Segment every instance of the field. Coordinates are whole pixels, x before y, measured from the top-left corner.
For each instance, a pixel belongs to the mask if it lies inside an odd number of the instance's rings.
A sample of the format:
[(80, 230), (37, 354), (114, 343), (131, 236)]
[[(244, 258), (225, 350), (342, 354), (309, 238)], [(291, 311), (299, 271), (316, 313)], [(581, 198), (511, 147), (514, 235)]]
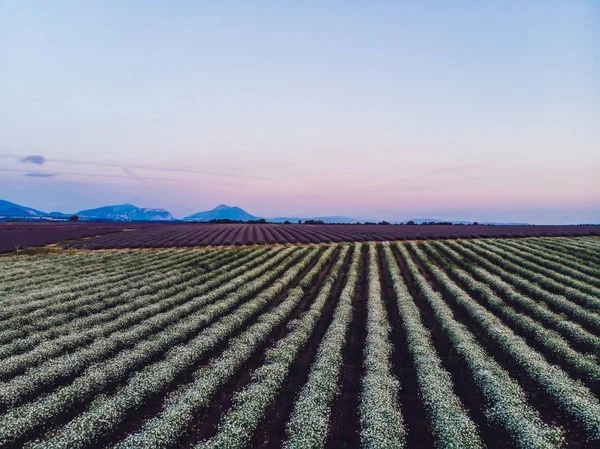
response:
[(137, 228), (141, 226), (140, 224), (122, 223), (57, 223), (49, 222), (45, 223), (31, 222), (0, 222), (0, 253), (12, 252), (18, 249), (33, 247), (57, 243), (62, 241), (80, 239), (84, 237), (93, 237), (97, 235), (104, 235), (108, 233), (121, 231), (125, 228)]
[[(0, 263), (0, 448), (289, 448), (587, 448), (600, 446), (600, 237), (545, 237), (539, 238), (383, 242), (91, 251), (72, 251), (56, 254), (3, 256)], [(99, 248), (133, 246), (127, 235), (141, 233), (157, 245), (202, 244), (198, 230), (221, 229), (222, 243), (237, 242), (231, 227), (215, 225), (179, 234), (179, 241), (161, 242), (161, 226), (99, 237)], [(241, 242), (265, 228), (246, 226)], [(471, 226), (451, 227), (473, 231)]]
[(299, 243), (303, 244), (400, 240), (505, 237), (580, 236), (600, 236), (600, 225), (562, 226), (505, 226), (483, 225), (364, 225), (232, 224), (204, 224), (132, 223), (98, 223), (92, 222), (70, 223), (0, 222), (0, 253), (15, 252), (16, 248), (22, 248), (53, 244), (57, 244), (67, 248), (80, 249), (168, 248), (206, 246), (219, 246)]

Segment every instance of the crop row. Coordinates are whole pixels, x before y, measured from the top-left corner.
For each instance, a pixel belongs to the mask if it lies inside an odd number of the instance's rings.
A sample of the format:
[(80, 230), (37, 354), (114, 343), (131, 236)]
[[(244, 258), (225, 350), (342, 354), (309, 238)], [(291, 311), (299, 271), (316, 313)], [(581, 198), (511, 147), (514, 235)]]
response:
[(47, 440), (40, 443), (40, 447), (49, 447), (70, 449), (84, 447), (95, 442), (116, 429), (133, 411), (138, 410), (152, 397), (169, 388), (178, 377), (195, 368), (201, 360), (236, 331), (244, 326), (289, 287), (295, 279), (317, 254), (318, 250), (314, 247), (308, 255), (283, 272), (276, 270), (267, 273), (268, 279), (275, 283), (236, 309), (229, 315), (224, 315), (237, 305), (242, 297), (248, 298), (266, 285), (262, 282), (254, 288), (250, 282), (236, 294), (214, 304), (206, 310), (207, 323), (214, 322), (214, 318), (221, 317), (215, 324), (207, 328), (184, 345), (171, 349), (160, 362), (150, 365), (138, 371), (128, 380), (127, 384), (113, 395), (100, 398), (86, 411), (80, 415)]
[(425, 264), (440, 286), (450, 295), (460, 308), (464, 310), (478, 330), (499, 347), (503, 354), (519, 367), (524, 375), (528, 377), (537, 387), (551, 398), (558, 409), (583, 430), (589, 441), (600, 441), (600, 404), (592, 392), (582, 384), (574, 380), (560, 368), (548, 362), (543, 355), (531, 348), (527, 343), (525, 339), (517, 335), (484, 307), (480, 305), (455, 283), (439, 268), (431, 263), (419, 249), (413, 246), (415, 252), (421, 261)]
[(454, 225), (405, 225), (401, 226), (381, 225), (330, 225), (312, 224), (308, 225), (290, 224), (181, 224), (146, 227), (130, 232), (110, 234), (87, 240), (66, 244), (70, 248), (85, 248), (94, 249), (151, 247), (155, 248), (174, 247), (219, 246), (265, 244), (350, 242), (419, 239), (474, 238), (485, 237), (527, 237), (561, 235), (600, 235), (600, 226), (505, 226), (483, 225), (460, 226)]
[[(536, 318), (546, 325), (555, 329), (575, 343), (592, 352), (600, 352), (600, 338), (595, 334), (600, 334), (600, 316), (581, 307), (569, 301), (565, 297), (553, 294), (518, 276), (505, 271), (482, 257), (465, 248), (455, 247), (440, 244), (436, 244), (432, 246), (443, 253), (455, 264), (461, 267), (503, 294), (506, 299), (516, 304), (522, 310), (531, 316)], [(466, 262), (457, 251), (467, 255), (475, 264)], [(587, 331), (578, 321), (582, 322), (584, 326), (591, 328), (595, 333)], [(527, 296), (518, 292), (522, 290)], [(555, 314), (552, 309), (558, 310)]]
[[(246, 387), (235, 395), (232, 406), (222, 417), (218, 433), (212, 438), (198, 444), (196, 448), (215, 448), (224, 447), (233, 449), (247, 447), (270, 405), (274, 402), (289, 372), (290, 366), (300, 353), (320, 319), (324, 307), (327, 301), (334, 300), (331, 296), (337, 277), (341, 274), (338, 267), (333, 276), (325, 281), (311, 306), (299, 319), (291, 331), (274, 346), (267, 351), (264, 364), (252, 373), (252, 380)], [(356, 264), (352, 264), (349, 276), (355, 277)]]
[[(0, 362), (0, 378), (6, 378), (16, 374), (27, 367), (31, 368), (43, 361), (68, 352), (63, 359), (71, 360), (74, 350), (87, 344), (83, 351), (76, 353), (79, 362), (90, 361), (116, 353), (121, 348), (127, 348), (178, 320), (183, 318), (206, 304), (206, 297), (202, 296), (211, 291), (224, 294), (236, 288), (240, 283), (249, 280), (255, 274), (268, 269), (280, 259), (275, 256), (278, 251), (271, 251), (249, 260), (253, 255), (246, 256), (206, 276), (196, 279), (199, 283), (186, 290), (175, 292), (171, 289), (159, 290), (159, 295), (154, 295), (116, 307), (106, 314), (91, 315), (83, 327), (80, 323), (74, 323), (83, 330), (79, 332), (71, 332), (63, 338), (49, 341), (37, 346), (31, 351), (5, 359)], [(33, 347), (43, 337), (36, 335), (19, 344)], [(41, 369), (62, 364), (60, 360), (55, 360)], [(226, 283), (239, 276), (242, 277), (236, 283)], [(132, 304), (138, 308), (131, 310)], [(258, 265), (266, 261), (264, 265)]]
[[(319, 261), (299, 283), (298, 287), (291, 289), (284, 300), (278, 306), (261, 316), (257, 322), (229, 342), (223, 353), (194, 373), (192, 382), (181, 389), (178, 393), (158, 415), (145, 423), (141, 430), (129, 436), (118, 446), (122, 449), (137, 448), (159, 448), (176, 445), (178, 440), (202, 410), (208, 406), (210, 401), (222, 386), (231, 379), (265, 341), (274, 330), (284, 322), (298, 305), (305, 293), (302, 287), (305, 281), (313, 279), (324, 267), (327, 261), (333, 254), (334, 246), (325, 251)], [(323, 282), (330, 283), (338, 276), (344, 259), (348, 251), (347, 247), (340, 251), (333, 269)]]
[[(110, 447), (114, 449), (235, 448), (255, 447), (320, 448), (336, 445), (367, 448), (428, 446), (436, 449), (502, 447), (517, 449), (585, 448), (600, 444), (600, 332), (600, 309), (594, 308), (592, 273), (576, 249), (587, 249), (585, 256), (600, 255), (598, 239), (552, 239), (373, 243), (186, 250), (89, 252), (89, 262), (76, 253), (48, 256), (58, 267), (55, 274), (19, 295), (14, 288), (3, 290), (16, 310), (0, 321), (0, 382), (0, 448), (77, 448)], [(44, 257), (10, 256), (0, 260), (2, 268), (22, 276)], [(220, 240), (255, 238), (263, 226), (244, 225), (241, 229), (219, 225)], [(123, 275), (124, 279), (104, 285), (83, 286), (96, 268), (104, 281)], [(272, 226), (282, 239), (292, 235), (289, 226)], [(569, 263), (556, 267), (560, 253)], [(187, 229), (183, 238), (194, 237), (194, 229)], [(46, 298), (42, 293), (43, 285), (53, 294)]]
[[(537, 346), (541, 351), (559, 362), (565, 369), (595, 388), (600, 383), (600, 368), (594, 359), (576, 351), (557, 332), (545, 328), (549, 320), (560, 321), (558, 317), (545, 314), (538, 314), (535, 319), (516, 311), (511, 305), (515, 302), (532, 310), (538, 310), (535, 302), (528, 300), (516, 294), (509, 294), (504, 296), (505, 300), (496, 295), (492, 289), (485, 284), (474, 279), (462, 269), (451, 265), (446, 265), (445, 275), (450, 275), (464, 286), (472, 298), (476, 298), (480, 302), (490, 311), (501, 318), (506, 323), (518, 334), (522, 335)], [(433, 260), (444, 266), (444, 259), (435, 251), (429, 252)]]

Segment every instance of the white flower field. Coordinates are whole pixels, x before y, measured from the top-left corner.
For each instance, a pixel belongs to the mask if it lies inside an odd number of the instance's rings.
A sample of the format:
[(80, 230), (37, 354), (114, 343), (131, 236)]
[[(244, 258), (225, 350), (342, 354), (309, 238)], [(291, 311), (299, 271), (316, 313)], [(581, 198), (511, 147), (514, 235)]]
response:
[(0, 257), (0, 448), (346, 448), (600, 448), (600, 237), (550, 237), (536, 238), (271, 245), (166, 249), (70, 250), (35, 255), (19, 254)]

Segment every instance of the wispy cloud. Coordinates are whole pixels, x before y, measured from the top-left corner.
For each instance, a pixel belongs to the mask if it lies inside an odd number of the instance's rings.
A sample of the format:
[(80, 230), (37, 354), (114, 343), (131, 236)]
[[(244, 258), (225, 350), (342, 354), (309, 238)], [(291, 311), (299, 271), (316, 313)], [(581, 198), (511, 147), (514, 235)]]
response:
[[(126, 179), (131, 180), (131, 177), (127, 175), (109, 174), (86, 173), (78, 172), (69, 172), (65, 171), (55, 172), (42, 172), (32, 173), (27, 170), (11, 168), (0, 168), (0, 171), (6, 172), (21, 173), (25, 176), (34, 177), (53, 178), (61, 176), (87, 177), (94, 178), (117, 179)], [(170, 178), (139, 176), (137, 179), (145, 181), (156, 181), (180, 183), (196, 184), (197, 181), (179, 179), (175, 178)]]
[(21, 163), (30, 163), (38, 165), (42, 165), (44, 164), (46, 160), (43, 156), (39, 155), (29, 155), (21, 159)]
[(239, 174), (191, 168), (173, 167), (159, 167), (142, 164), (124, 164), (117, 162), (106, 162), (65, 159), (48, 158), (43, 156), (31, 155), (23, 157), (13, 154), (2, 153), (0, 158), (11, 159), (15, 159), (23, 163), (34, 163), (38, 164), (51, 163), (95, 167), (108, 167), (117, 168), (122, 170), (129, 176), (120, 176), (123, 178), (134, 178), (140, 180), (168, 180), (168, 178), (164, 178), (140, 176), (130, 171), (136, 169), (168, 173), (182, 173), (197, 174), (218, 177), (247, 179), (264, 180), (276, 180), (272, 177), (257, 176), (249, 174)]
[(136, 174), (131, 170), (125, 166), (121, 166), (122, 171), (131, 178), (143, 183), (147, 183), (146, 181)]
[(57, 176), (57, 174), (53, 173), (41, 173), (34, 172), (30, 173), (25, 173), (24, 176), (28, 177), (47, 178), (52, 178)]

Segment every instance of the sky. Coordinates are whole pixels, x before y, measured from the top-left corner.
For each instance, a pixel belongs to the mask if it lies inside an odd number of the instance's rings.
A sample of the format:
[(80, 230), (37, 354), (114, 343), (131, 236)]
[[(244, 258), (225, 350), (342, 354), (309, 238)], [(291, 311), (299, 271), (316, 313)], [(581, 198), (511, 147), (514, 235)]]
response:
[(225, 203), (239, 206), (253, 214), (265, 217), (342, 215), (356, 218), (398, 220), (420, 217), (454, 220), (509, 221), (549, 224), (600, 222), (600, 1), (555, 1), (300, 1), (62, 1), (0, 0), (0, 198), (46, 211), (70, 212), (111, 204), (131, 203), (143, 207), (165, 208), (178, 218)]

